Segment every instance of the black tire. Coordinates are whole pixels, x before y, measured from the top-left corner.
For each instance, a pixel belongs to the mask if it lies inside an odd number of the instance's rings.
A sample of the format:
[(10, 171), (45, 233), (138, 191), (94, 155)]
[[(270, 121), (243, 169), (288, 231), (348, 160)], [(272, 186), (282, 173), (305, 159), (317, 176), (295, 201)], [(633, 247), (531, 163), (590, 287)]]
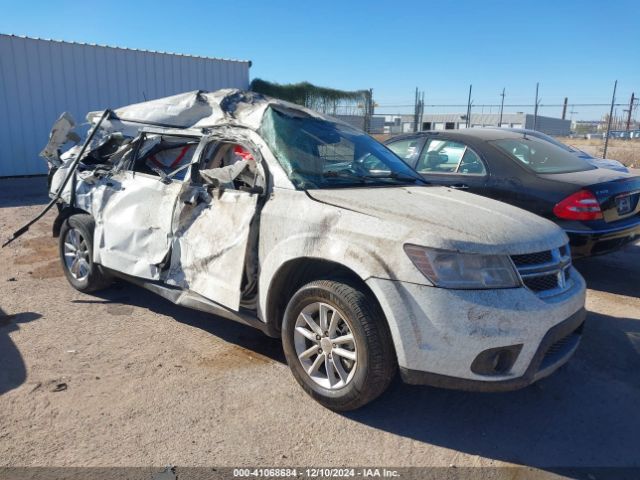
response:
[[(367, 293), (347, 280), (318, 280), (305, 285), (294, 294), (285, 311), (282, 328), (282, 342), (288, 364), (296, 380), (309, 395), (325, 407), (337, 411), (354, 410), (372, 401), (384, 392), (394, 377), (397, 369), (397, 361), (389, 329), (383, 314), (375, 299)], [(303, 309), (319, 302), (334, 307), (343, 315), (349, 319), (351, 333), (355, 339), (356, 349), (356, 367), (352, 377), (341, 387), (325, 388), (312, 379), (299, 359), (296, 350), (294, 335), (297, 320)], [(314, 342), (308, 341), (312, 349)], [(334, 353), (333, 358), (340, 360)], [(319, 367), (326, 372), (326, 367)]]
[[(66, 219), (63, 223), (60, 231), (59, 240), (59, 254), (63, 270), (68, 281), (76, 290), (86, 293), (95, 291), (106, 288), (112, 283), (113, 279), (103, 270), (101, 266), (93, 263), (93, 236), (95, 225), (93, 218), (87, 214), (75, 214)], [(65, 260), (65, 242), (71, 230), (75, 230), (81, 237), (86, 247), (87, 252), (88, 274), (78, 278), (72, 273), (69, 266)]]

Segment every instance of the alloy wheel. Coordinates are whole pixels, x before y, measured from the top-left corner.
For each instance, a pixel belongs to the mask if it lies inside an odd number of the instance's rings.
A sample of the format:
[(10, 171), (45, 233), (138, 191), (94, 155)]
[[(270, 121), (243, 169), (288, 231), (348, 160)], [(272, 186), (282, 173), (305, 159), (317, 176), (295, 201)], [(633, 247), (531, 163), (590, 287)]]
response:
[(338, 389), (347, 385), (353, 377), (357, 368), (357, 346), (349, 320), (334, 307), (326, 303), (320, 302), (315, 302), (306, 306), (300, 313), (297, 318), (294, 331), (294, 343), (297, 357), (309, 377), (320, 386), (329, 389)]
[(83, 281), (89, 276), (90, 270), (89, 248), (85, 239), (78, 229), (74, 228), (70, 228), (67, 232), (64, 241), (64, 261), (67, 269), (74, 278), (79, 281)]

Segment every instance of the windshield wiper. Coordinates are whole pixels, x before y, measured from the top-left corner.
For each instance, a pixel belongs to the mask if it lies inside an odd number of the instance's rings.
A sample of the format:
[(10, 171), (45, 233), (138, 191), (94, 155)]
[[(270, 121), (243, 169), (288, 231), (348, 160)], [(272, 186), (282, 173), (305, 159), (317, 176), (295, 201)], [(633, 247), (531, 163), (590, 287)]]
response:
[(324, 177), (334, 178), (339, 177), (352, 178), (360, 180), (364, 182), (365, 180), (386, 179), (393, 179), (403, 181), (410, 181), (414, 183), (422, 179), (415, 177), (395, 172), (391, 172), (386, 174), (373, 175), (369, 174), (359, 174), (347, 171), (328, 171), (323, 174)]
[(376, 175), (367, 175), (367, 178), (389, 178), (406, 181), (410, 181), (415, 183), (417, 181), (422, 179), (420, 178), (409, 175), (396, 172), (392, 172), (388, 174)]

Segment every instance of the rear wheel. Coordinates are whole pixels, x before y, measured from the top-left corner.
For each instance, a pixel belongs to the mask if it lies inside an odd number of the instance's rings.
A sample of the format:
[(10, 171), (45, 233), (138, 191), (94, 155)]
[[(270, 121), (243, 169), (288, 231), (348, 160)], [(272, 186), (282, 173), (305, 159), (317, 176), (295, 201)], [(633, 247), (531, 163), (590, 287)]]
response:
[(307, 284), (297, 291), (291, 299), (285, 312), (282, 331), (282, 340), (287, 361), (295, 378), (307, 393), (320, 403), (330, 409), (342, 411), (359, 408), (379, 396), (388, 386), (396, 371), (396, 360), (389, 331), (382, 313), (374, 300), (365, 292), (347, 282), (330, 280), (321, 280)]
[(98, 265), (93, 263), (93, 233), (95, 225), (91, 216), (87, 214), (77, 214), (66, 219), (61, 227), (59, 239), (59, 249), (62, 266), (67, 279), (74, 288), (82, 292), (92, 292), (109, 286), (112, 282), (111, 277)]

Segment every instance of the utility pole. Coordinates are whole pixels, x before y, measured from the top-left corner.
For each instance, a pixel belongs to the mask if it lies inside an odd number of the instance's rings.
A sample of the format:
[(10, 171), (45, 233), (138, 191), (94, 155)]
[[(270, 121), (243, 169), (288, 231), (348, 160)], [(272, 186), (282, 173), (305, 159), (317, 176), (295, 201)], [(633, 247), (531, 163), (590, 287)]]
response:
[(468, 100), (467, 111), (466, 126), (468, 129), (471, 125), (471, 121), (470, 117), (471, 113), (471, 102), (472, 86), (470, 83), (469, 89)]
[(419, 131), (418, 130), (419, 113), (420, 107), (420, 98), (418, 88), (417, 86), (415, 90), (414, 101), (414, 122), (413, 129), (414, 133)]
[(626, 130), (629, 131), (632, 117), (632, 113), (634, 104), (635, 96), (634, 98), (634, 94), (632, 91), (629, 107), (627, 119), (626, 124)]
[(371, 131), (372, 125), (372, 121), (374, 113), (375, 103), (373, 99), (373, 90), (371, 87), (369, 90), (369, 128)]
[(537, 125), (538, 105), (539, 104), (538, 99), (539, 84), (537, 81), (536, 86), (535, 100), (534, 113), (534, 119), (533, 130), (536, 130)]
[(568, 97), (565, 97), (564, 100), (562, 114), (562, 118), (563, 120), (567, 117), (566, 116), (568, 101)]
[(424, 91), (422, 91), (420, 104), (419, 121), (419, 129), (421, 132), (423, 128), (423, 124), (424, 104)]
[(617, 86), (617, 81), (616, 79), (614, 86), (608, 122), (602, 158), (606, 158), (607, 151), (610, 132), (615, 101), (615, 98)]
[(505, 88), (503, 87), (502, 93), (499, 95), (502, 97), (501, 99), (500, 114), (499, 118), (498, 127), (501, 127), (503, 118), (503, 110), (505, 94)]
[(573, 115), (579, 113), (579, 112), (574, 110), (575, 105), (572, 105), (571, 110), (569, 112), (570, 116), (570, 120), (573, 120)]
[(416, 133), (418, 130), (418, 87), (416, 87), (416, 91), (413, 95), (413, 133)]

